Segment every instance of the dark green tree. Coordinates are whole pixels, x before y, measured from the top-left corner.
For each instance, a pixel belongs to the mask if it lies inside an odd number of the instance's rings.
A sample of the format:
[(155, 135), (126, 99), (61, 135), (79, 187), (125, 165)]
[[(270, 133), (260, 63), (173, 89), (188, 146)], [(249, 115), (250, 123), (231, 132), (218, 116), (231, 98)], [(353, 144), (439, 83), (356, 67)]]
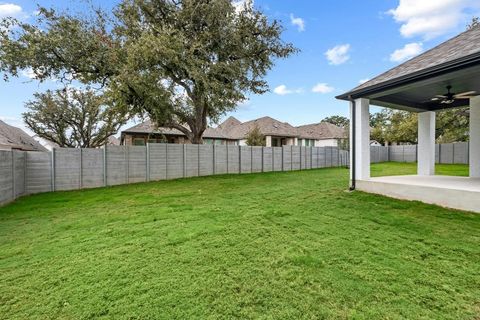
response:
[(141, 115), (148, 115), (157, 125), (175, 128), (184, 133), (192, 143), (201, 143), (203, 134), (209, 121), (215, 122), (228, 111), (234, 110), (239, 102), (244, 101), (249, 93), (262, 94), (269, 89), (264, 77), (277, 58), (285, 58), (297, 51), (292, 45), (281, 40), (282, 26), (277, 20), (271, 21), (261, 12), (254, 8), (251, 1), (247, 1), (241, 10), (236, 9), (230, 0), (122, 0), (111, 15), (97, 9), (86, 17), (72, 15), (40, 7), (37, 23), (33, 24), (22, 23), (12, 19), (5, 19), (0, 29), (0, 70), (7, 75), (18, 75), (19, 70), (32, 68), (38, 80), (42, 81), (53, 77), (68, 81), (73, 80), (87, 85), (98, 86), (115, 101), (118, 108), (132, 110)]
[(40, 137), (56, 143), (61, 147), (80, 148), (95, 148), (105, 145), (109, 137), (117, 132), (123, 124), (125, 124), (129, 117), (116, 111), (113, 107), (112, 109), (105, 97), (97, 94), (91, 90), (82, 91), (80, 90), (66, 89), (64, 90), (48, 91), (45, 93), (36, 93), (33, 100), (26, 103), (27, 112), (23, 113), (23, 118), (28, 127)]
[(260, 129), (256, 124), (256, 126), (252, 128), (249, 132), (246, 137), (246, 144), (249, 146), (265, 146), (266, 144), (265, 136), (262, 134)]
[(327, 117), (322, 120), (322, 122), (325, 122), (333, 124), (340, 127), (344, 128), (348, 127), (349, 123), (349, 119), (343, 116), (334, 115), (334, 116)]

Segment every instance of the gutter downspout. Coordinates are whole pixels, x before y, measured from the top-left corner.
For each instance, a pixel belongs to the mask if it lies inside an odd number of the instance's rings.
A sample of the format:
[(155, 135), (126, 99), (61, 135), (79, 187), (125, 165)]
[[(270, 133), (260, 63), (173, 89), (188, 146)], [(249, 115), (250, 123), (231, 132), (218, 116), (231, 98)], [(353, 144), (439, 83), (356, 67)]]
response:
[(351, 184), (349, 190), (353, 192), (356, 188), (356, 104), (354, 99), (352, 99), (351, 94), (348, 98), (352, 105), (351, 122), (352, 129), (351, 142), (350, 140), (352, 153), (351, 158), (352, 160), (350, 165), (352, 171)]

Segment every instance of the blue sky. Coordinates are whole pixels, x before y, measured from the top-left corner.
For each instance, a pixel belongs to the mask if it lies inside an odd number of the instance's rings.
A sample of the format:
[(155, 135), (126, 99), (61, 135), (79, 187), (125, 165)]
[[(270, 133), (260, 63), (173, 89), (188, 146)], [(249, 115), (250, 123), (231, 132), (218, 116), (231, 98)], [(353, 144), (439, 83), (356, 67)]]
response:
[[(356, 86), (363, 80), (371, 78), (463, 31), (472, 17), (480, 15), (480, 1), (476, 0), (322, 0), (255, 0), (255, 5), (271, 18), (281, 20), (286, 29), (283, 35), (284, 40), (292, 43), (300, 49), (300, 53), (285, 60), (280, 60), (266, 77), (272, 91), (262, 96), (251, 96), (249, 101), (239, 106), (238, 110), (230, 114), (243, 121), (267, 115), (295, 125), (317, 122), (329, 115), (348, 115), (348, 106), (345, 102), (337, 101), (335, 96)], [(41, 91), (57, 86), (52, 82), (40, 85), (29, 80), (27, 71), (23, 77), (0, 83), (0, 119), (14, 125), (21, 126), (21, 114), (24, 110), (24, 103), (30, 99), (35, 91)], [(36, 8), (35, 1), (27, 0), (0, 1), (0, 16), (12, 15), (25, 20), (31, 19)], [(40, 5), (80, 10), (82, 1), (38, 0)], [(107, 8), (113, 7), (119, 0), (91, 0)]]

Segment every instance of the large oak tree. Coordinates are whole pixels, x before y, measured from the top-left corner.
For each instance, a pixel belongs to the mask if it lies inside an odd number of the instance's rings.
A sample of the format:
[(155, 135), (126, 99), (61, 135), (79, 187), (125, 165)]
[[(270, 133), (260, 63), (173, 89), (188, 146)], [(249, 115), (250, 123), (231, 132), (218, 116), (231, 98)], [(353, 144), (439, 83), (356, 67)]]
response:
[(167, 126), (182, 131), (192, 143), (200, 143), (209, 120), (215, 122), (228, 111), (234, 110), (238, 103), (244, 101), (249, 93), (262, 94), (269, 89), (264, 77), (273, 66), (275, 59), (287, 57), (296, 51), (292, 44), (281, 41), (282, 26), (277, 20), (271, 21), (248, 1), (241, 7), (233, 5), (230, 0), (123, 0), (111, 15), (99, 10), (92, 11), (88, 18), (44, 8), (39, 9), (38, 21), (33, 24), (24, 23), (9, 19), (5, 20), (0, 30), (0, 70), (7, 75), (17, 75), (21, 69), (31, 68), (40, 82), (52, 77), (99, 87), (116, 102), (116, 107), (148, 116), (160, 126)]

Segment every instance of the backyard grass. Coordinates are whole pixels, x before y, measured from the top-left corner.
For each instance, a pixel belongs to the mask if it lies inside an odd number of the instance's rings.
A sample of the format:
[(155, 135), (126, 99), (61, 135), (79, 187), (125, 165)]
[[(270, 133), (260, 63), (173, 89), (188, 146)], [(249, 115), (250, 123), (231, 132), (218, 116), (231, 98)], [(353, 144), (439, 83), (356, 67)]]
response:
[[(94, 318), (131, 319), (394, 319), (480, 319), (480, 215), (445, 209), (416, 202), (406, 202), (358, 192), (347, 192), (348, 170), (339, 168), (294, 172), (210, 177), (147, 183), (81, 191), (50, 193), (26, 197), (0, 209), (0, 319), (90, 319)], [(408, 172), (416, 167), (404, 164), (378, 164), (371, 169), (375, 175)], [(442, 166), (441, 172), (466, 172), (466, 166)]]

